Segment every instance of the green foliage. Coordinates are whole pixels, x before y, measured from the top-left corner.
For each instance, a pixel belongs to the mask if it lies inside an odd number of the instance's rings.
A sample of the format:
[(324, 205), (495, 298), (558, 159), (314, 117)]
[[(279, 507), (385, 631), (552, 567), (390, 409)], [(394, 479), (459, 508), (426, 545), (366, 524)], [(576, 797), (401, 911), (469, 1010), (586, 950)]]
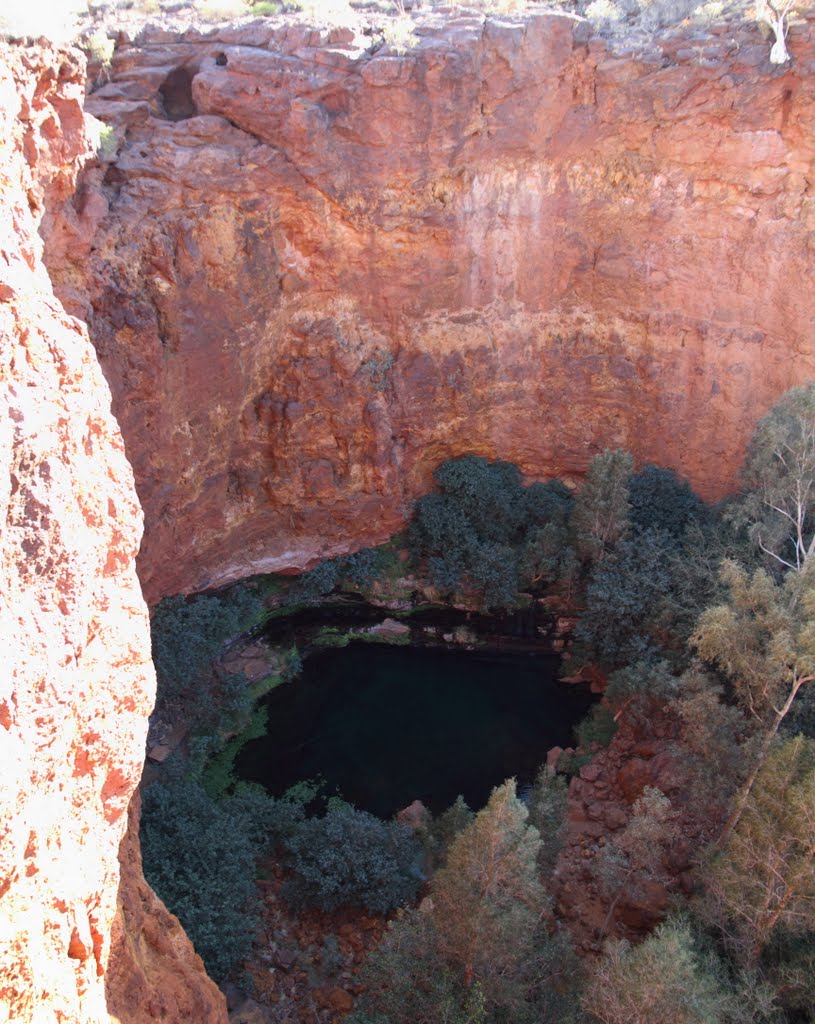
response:
[(545, 878), (553, 871), (562, 842), (565, 831), (568, 798), (567, 793), (568, 787), (565, 779), (546, 764), (539, 769), (534, 783), (526, 796), (529, 824), (539, 832), (540, 842), (537, 858), (539, 870)]
[(667, 658), (678, 673), (688, 664), (687, 641), (701, 612), (719, 592), (718, 565), (723, 557), (741, 554), (742, 545), (736, 532), (700, 501), (687, 484), (671, 471), (648, 465), (636, 474), (627, 475), (631, 463), (624, 452), (606, 453), (594, 461), (583, 488), (578, 493), (572, 522), (578, 545), (591, 567), (585, 594), (586, 607), (575, 637), (585, 656), (612, 668), (643, 659)]
[(316, 603), (336, 589), (346, 580), (357, 588), (363, 588), (381, 575), (377, 549), (365, 548), (351, 555), (326, 559), (304, 573), (298, 578), (291, 591), (291, 599), (295, 602)]
[(632, 663), (610, 674), (605, 694), (606, 700), (611, 707), (626, 709), (627, 716), (631, 715), (633, 709), (636, 713), (643, 709), (646, 715), (650, 704), (655, 703), (661, 705), (677, 697), (680, 689), (678, 679), (671, 670), (670, 664), (664, 659), (658, 660), (645, 658)]
[(541, 839), (536, 829), (527, 823), (528, 811), (517, 796), (513, 779), (494, 790), (487, 805), (451, 844), (446, 867), (437, 872), (432, 881), (433, 917), (436, 950), (442, 961), (460, 972), (469, 983), (478, 981), (488, 1006), (512, 1013), (516, 1004), (526, 1000), (526, 969), (535, 956), (535, 947), (542, 918), (551, 903), (538, 878), (537, 863)]
[(643, 900), (652, 882), (665, 882), (668, 877), (665, 866), (667, 854), (678, 837), (677, 816), (668, 798), (656, 788), (647, 786), (634, 804), (631, 817), (623, 829), (613, 834), (594, 860), (597, 883), (609, 903), (601, 937), (607, 934), (616, 909), (624, 897)]
[(434, 866), (444, 865), (446, 862), (450, 847), (455, 839), (473, 820), (474, 814), (460, 794), (454, 803), (430, 822), (428, 833), (428, 842), (430, 853)]
[(284, 884), (283, 895), (294, 906), (314, 906), (329, 912), (345, 905), (361, 906), (372, 912), (387, 912), (409, 901), (415, 896), (421, 880), (417, 865), (421, 856), (418, 842), (410, 827), (399, 823), (383, 821), (365, 812), (346, 806), (330, 809), (323, 817), (306, 819), (284, 842), (288, 864), (294, 876)]
[(722, 564), (721, 577), (729, 590), (729, 601), (703, 612), (691, 641), (703, 659), (719, 668), (732, 682), (736, 696), (750, 714), (770, 727), (776, 726), (788, 711), (800, 687), (815, 678), (815, 577), (808, 573), (792, 573), (781, 583), (776, 583), (764, 570), (758, 570), (751, 576), (734, 562), (727, 561)]
[(487, 806), (457, 835), (450, 848), (446, 866), (432, 878), (430, 898), (419, 910), (403, 913), (390, 927), (382, 944), (365, 962), (363, 976), (368, 991), (352, 1020), (411, 1024), (502, 1022), (513, 1024), (566, 1024), (571, 1019), (568, 989), (578, 971), (567, 942), (561, 935), (549, 935), (543, 923), (551, 903), (538, 879), (537, 861), (540, 839), (536, 829), (527, 824), (527, 810), (517, 797), (511, 780), (494, 791)]
[(803, 1015), (815, 1006), (815, 931), (789, 933), (780, 926), (775, 931), (763, 959), (763, 964), (770, 981), (784, 1007), (793, 1013)]
[(592, 657), (611, 667), (641, 660), (653, 655), (659, 648), (653, 634), (660, 606), (670, 586), (669, 554), (672, 542), (668, 534), (648, 529), (635, 538), (619, 541), (613, 552), (607, 551), (605, 557), (594, 566), (586, 591), (586, 609), (575, 631), (575, 638), (587, 647)]
[(202, 594), (187, 598), (181, 595), (165, 599), (156, 607), (151, 620), (152, 649), (158, 684), (157, 704), (164, 705), (177, 701), (192, 687), (200, 684), (209, 671), (210, 665), (228, 641), (258, 624), (263, 618), (263, 603), (252, 586), (239, 586), (218, 594)]
[(352, 1021), (358, 1024), (377, 1021), (392, 1024), (469, 1024), (499, 1022), (506, 1024), (566, 1024), (574, 1019), (575, 1006), (571, 991), (580, 972), (566, 937), (545, 927), (551, 902), (538, 878), (539, 832), (526, 822), (526, 810), (515, 794), (515, 783), (510, 781), (494, 790), (486, 807), (460, 832), (448, 851), (447, 864), (432, 878), (430, 898), (420, 909), (403, 912), (390, 926), (381, 946), (368, 957), (361, 976), (368, 988)]
[(377, 552), (371, 548), (364, 548), (344, 559), (342, 570), (344, 575), (354, 584), (359, 587), (367, 586), (378, 575)]
[(291, 592), (292, 599), (297, 602), (315, 603), (328, 594), (338, 586), (342, 572), (343, 558), (333, 558), (322, 561), (299, 577)]
[(701, 913), (718, 927), (740, 961), (748, 966), (754, 966), (778, 927), (793, 935), (815, 930), (815, 741), (800, 736), (777, 745), (770, 753), (760, 771), (748, 797), (742, 814), (723, 848), (713, 850), (704, 867), (705, 898), (700, 905)]
[(572, 521), (572, 525), (576, 536), (578, 553), (585, 561), (594, 562), (600, 561), (614, 548), (627, 532), (629, 525), (629, 481), (632, 473), (633, 459), (630, 453), (620, 450), (606, 450), (592, 460), (583, 483), (576, 496)]
[(675, 537), (681, 537), (691, 518), (699, 515), (703, 509), (702, 503), (686, 481), (678, 477), (674, 471), (649, 464), (631, 476), (628, 486), (628, 497), (631, 527), (638, 532), (653, 529), (661, 530)]
[[(568, 517), (571, 499), (562, 483), (536, 484), (524, 489), (519, 469), (510, 463), (490, 461), (471, 455), (443, 463), (433, 475), (440, 490), (418, 500), (410, 532), (410, 542), (416, 556), (426, 558), (431, 579), (440, 590), (450, 594), (466, 584), (481, 592), (484, 606), (490, 608), (513, 607), (524, 580), (550, 578), (557, 567), (560, 552), (555, 552), (555, 545), (564, 541), (563, 526)], [(548, 524), (560, 532), (555, 535), (541, 533)]]
[(582, 1003), (596, 1021), (610, 1024), (737, 1024), (739, 1008), (721, 964), (714, 956), (698, 947), (690, 927), (684, 921), (670, 920), (660, 926), (638, 947), (624, 942), (609, 943), (604, 957), (595, 963)]
[[(255, 809), (250, 814), (245, 798), (214, 803), (198, 783), (184, 778), (165, 784), (154, 784), (145, 790), (140, 834), (145, 877), (171, 911), (177, 915), (213, 978), (221, 982), (239, 961), (248, 956), (254, 934), (260, 923), (254, 882), (256, 858), (260, 851), (261, 837), (254, 822)], [(256, 804), (263, 799), (255, 794), (252, 798)]]
[(717, 834), (733, 795), (744, 779), (753, 756), (752, 744), (746, 740), (747, 725), (739, 709), (724, 700), (721, 686), (695, 665), (678, 679), (678, 694), (672, 702), (672, 710), (681, 722), (681, 734), (677, 747), (677, 762), (683, 768), (682, 787), (688, 806), (696, 814), (698, 834), (710, 836)]
[(349, 1018), (349, 1024), (488, 1024), (483, 995), (477, 983), (467, 988), (459, 971), (435, 960), (435, 932), (431, 916), (424, 911), (408, 910), (391, 922), (381, 943), (366, 959), (363, 969), (363, 977), (367, 990), (354, 1014)]
[(594, 704), (589, 712), (575, 728), (575, 737), (580, 748), (586, 751), (591, 751), (609, 746), (617, 730), (617, 724), (611, 711), (605, 704)]
[(757, 426), (745, 457), (743, 472), (746, 493), (739, 514), (749, 526), (753, 540), (775, 565), (799, 571), (806, 566), (815, 550), (815, 383), (788, 391)]
[(202, 768), (200, 774), (201, 785), (213, 800), (218, 800), (235, 786), (234, 765), (235, 759), (245, 744), (266, 734), (268, 712), (264, 706), (251, 712), (246, 728), (236, 736), (231, 738), (216, 752), (212, 753)]

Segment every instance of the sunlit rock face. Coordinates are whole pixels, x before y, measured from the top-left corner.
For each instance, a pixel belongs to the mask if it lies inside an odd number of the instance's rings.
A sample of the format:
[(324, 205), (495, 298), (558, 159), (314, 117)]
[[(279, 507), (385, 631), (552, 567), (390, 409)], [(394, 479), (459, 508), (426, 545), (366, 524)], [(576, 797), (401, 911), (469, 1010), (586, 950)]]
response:
[(420, 46), (404, 55), (356, 50), (346, 36), (260, 23), (202, 35), (155, 34), (116, 54), (111, 81), (91, 97), (90, 108), (116, 128), (123, 148), (102, 183), (87, 182), (80, 203), (99, 205), (93, 245), (62, 274), (64, 296), (88, 314), (147, 516), (140, 568), (148, 597), (225, 582), (253, 571), (301, 567), (318, 556), (381, 540), (403, 523), (412, 498), (427, 487), (435, 464), (463, 451), (516, 461), (530, 477), (579, 476), (595, 453), (615, 445), (682, 472), (707, 499), (730, 490), (753, 423), (786, 388), (815, 374), (811, 295), (815, 229), (811, 169), (815, 148), (815, 56), (811, 20), (793, 28), (791, 65), (774, 70), (755, 24), (732, 22), (704, 40), (680, 33), (659, 48), (616, 57), (566, 16), (538, 15), (516, 22), (463, 17), (427, 27)]
[[(0, 517), (0, 908), (0, 1020), (23, 1024), (86, 1024), (150, 1020), (148, 1000), (133, 1000), (126, 1014), (110, 1018), (108, 982), (117, 894), (146, 889), (138, 864), (120, 879), (119, 848), (128, 823), (128, 805), (141, 773), (148, 716), (155, 696), (147, 613), (134, 567), (143, 521), (119, 429), (110, 411), (110, 394), (84, 324), (70, 316), (55, 297), (42, 260), (43, 243), (60, 235), (64, 204), (73, 191), (77, 170), (89, 154), (84, 115), (84, 60), (76, 53), (0, 46)], [(195, 987), (205, 993), (212, 1011), (193, 1018), (208, 1023), (226, 1019), (223, 1003), (182, 933), (174, 940), (176, 959), (197, 960)], [(119, 952), (118, 971), (132, 977), (143, 942), (137, 929), (131, 937), (134, 956)], [(170, 1012), (160, 1018), (168, 1022), (194, 1019)], [(173, 972), (173, 955), (166, 956), (165, 971)]]

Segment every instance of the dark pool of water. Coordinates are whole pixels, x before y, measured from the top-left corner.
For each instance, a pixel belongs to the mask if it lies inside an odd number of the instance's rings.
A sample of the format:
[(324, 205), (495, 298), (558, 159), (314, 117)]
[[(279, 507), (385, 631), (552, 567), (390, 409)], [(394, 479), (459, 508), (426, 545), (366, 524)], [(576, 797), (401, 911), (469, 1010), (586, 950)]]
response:
[(268, 699), (269, 725), (267, 736), (246, 745), (235, 764), (240, 777), (264, 784), (274, 796), (282, 794), (293, 782), (319, 776), (355, 806), (386, 817), (418, 798), (435, 812), (449, 806), (460, 793), (474, 809), (484, 805), (493, 786), (514, 775), (521, 785), (531, 780), (550, 747), (572, 742), (572, 727), (584, 716), (593, 699), (586, 688), (557, 682), (561, 659), (553, 654), (467, 652), (442, 649), (355, 644), (314, 654), (305, 661), (303, 675), (273, 692)]

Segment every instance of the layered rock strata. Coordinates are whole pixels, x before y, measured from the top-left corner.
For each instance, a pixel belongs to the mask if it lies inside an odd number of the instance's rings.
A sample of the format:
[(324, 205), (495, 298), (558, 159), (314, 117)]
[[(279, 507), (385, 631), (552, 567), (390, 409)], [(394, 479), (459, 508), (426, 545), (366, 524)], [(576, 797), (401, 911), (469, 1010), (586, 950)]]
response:
[(656, 46), (616, 55), (568, 15), (541, 14), (513, 21), (447, 13), (420, 26), (421, 45), (401, 56), (350, 37), (270, 21), (183, 34), (146, 30), (137, 46), (120, 46), (108, 82), (91, 96), (88, 107), (117, 133), (119, 156), (79, 190), (76, 214), (94, 221), (93, 246), (79, 246), (57, 269), (62, 295), (89, 318), (134, 469), (148, 524), (139, 567), (149, 597), (222, 583), (256, 571), (302, 567), (321, 556), (383, 539), (403, 523), (412, 497), (427, 488), (434, 465), (464, 451), (516, 461), (530, 477), (578, 476), (602, 448), (618, 446), (684, 473), (707, 499), (729, 491), (754, 422), (786, 388), (815, 374), (811, 300), (815, 243), (815, 55), (812, 21), (801, 21), (789, 34), (793, 63), (775, 70), (755, 24), (728, 22), (699, 35), (687, 29)]
[[(125, 893), (145, 887), (138, 864), (120, 878), (118, 850), (128, 822), (128, 803), (141, 775), (147, 720), (155, 696), (147, 613), (134, 567), (143, 521), (119, 429), (110, 411), (110, 394), (84, 324), (68, 314), (55, 296), (43, 262), (43, 239), (58, 234), (79, 167), (89, 154), (84, 115), (84, 60), (78, 53), (0, 45), (0, 516), (0, 645), (3, 667), (0, 677), (0, 1021), (107, 1024), (111, 937), (120, 886)], [(206, 1023), (225, 1019), (224, 1005), (188, 943), (175, 957), (199, 963), (196, 986), (209, 996), (212, 1012), (194, 1018)], [(134, 1001), (120, 1021), (149, 1021), (148, 1002)], [(131, 976), (138, 962), (118, 957), (118, 973)], [(160, 1017), (167, 1022), (193, 1019), (179, 1014)], [(170, 976), (176, 967), (169, 956), (164, 966)], [(131, 943), (138, 951), (138, 928)]]

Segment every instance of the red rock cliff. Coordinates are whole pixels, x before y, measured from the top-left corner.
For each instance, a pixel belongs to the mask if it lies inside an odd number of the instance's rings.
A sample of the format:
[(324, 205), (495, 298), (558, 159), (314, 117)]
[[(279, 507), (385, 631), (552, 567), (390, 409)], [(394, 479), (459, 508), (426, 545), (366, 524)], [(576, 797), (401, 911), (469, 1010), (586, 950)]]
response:
[(815, 46), (811, 21), (790, 34), (794, 63), (775, 71), (755, 24), (725, 24), (704, 39), (680, 33), (657, 49), (615, 56), (568, 16), (540, 15), (514, 22), (464, 18), (426, 27), (420, 47), (402, 56), (358, 51), (340, 35), (260, 24), (201, 34), (154, 33), (116, 55), (111, 81), (91, 98), (91, 109), (116, 128), (122, 150), (100, 186), (88, 183), (76, 209), (93, 208), (95, 241), (61, 277), (63, 293), (88, 314), (135, 473), (148, 524), (139, 567), (149, 597), (223, 582), (256, 571), (302, 566), (320, 555), (383, 539), (400, 524), (439, 460), (467, 451), (518, 462), (529, 476), (576, 475), (605, 446), (627, 446), (637, 457), (677, 468), (709, 499), (729, 490), (754, 422), (787, 387), (815, 375), (811, 301), (815, 247)]
[[(0, 46), (0, 517), (0, 633), (3, 669), (0, 673), (0, 1020), (17, 1023), (52, 1021), (67, 1024), (107, 1024), (111, 1008), (117, 1021), (144, 1024), (160, 1001), (164, 1022), (196, 1020), (208, 1024), (226, 1020), (224, 1003), (180, 929), (145, 886), (139, 861), (123, 849), (124, 870), (120, 879), (119, 848), (128, 823), (128, 804), (141, 775), (147, 720), (155, 696), (147, 613), (134, 567), (143, 521), (119, 429), (110, 411), (110, 394), (84, 324), (68, 315), (54, 294), (42, 260), (43, 240), (59, 230), (63, 208), (88, 149), (83, 111), (85, 61), (75, 52)], [(163, 970), (150, 976), (159, 994), (139, 987), (148, 930), (159, 919), (165, 932)], [(129, 947), (111, 953), (111, 932), (124, 918), (131, 930)], [(136, 900), (152, 908), (153, 920), (146, 922), (130, 910)], [(120, 1008), (125, 980), (130, 1003)], [(190, 1003), (200, 1012), (183, 1014)]]

